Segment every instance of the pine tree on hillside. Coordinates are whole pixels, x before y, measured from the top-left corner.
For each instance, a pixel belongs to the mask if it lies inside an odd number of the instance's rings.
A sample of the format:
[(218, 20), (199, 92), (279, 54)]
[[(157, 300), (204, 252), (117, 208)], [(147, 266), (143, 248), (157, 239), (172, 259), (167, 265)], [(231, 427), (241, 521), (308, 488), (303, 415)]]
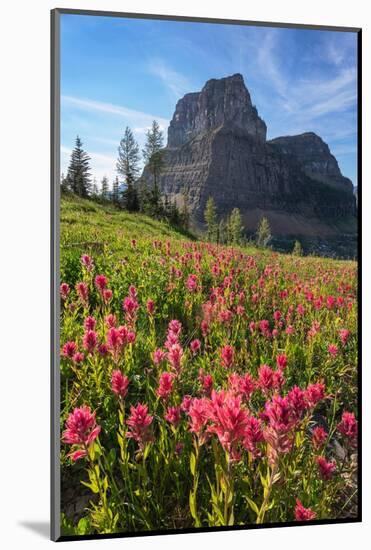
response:
[(218, 226), (216, 208), (214, 199), (210, 196), (207, 201), (206, 206), (204, 213), (204, 217), (207, 227), (207, 240), (214, 243), (217, 239)]
[(139, 147), (134, 137), (132, 130), (127, 126), (125, 129), (124, 135), (120, 142), (118, 149), (118, 159), (116, 165), (117, 172), (121, 175), (126, 185), (133, 184), (138, 176), (139, 172), (139, 162), (140, 158), (139, 151)]
[(117, 171), (123, 178), (126, 187), (122, 193), (122, 201), (123, 207), (129, 211), (139, 211), (139, 206), (138, 191), (137, 191), (135, 182), (139, 174), (139, 162), (140, 158), (139, 151), (139, 147), (134, 137), (132, 130), (127, 126), (125, 129), (124, 136), (121, 140), (118, 150), (118, 158), (116, 166)]
[(239, 208), (234, 208), (231, 213), (229, 220), (229, 227), (230, 237), (231, 243), (238, 245), (242, 243), (243, 235), (243, 227), (241, 214)]
[(301, 244), (299, 240), (296, 240), (294, 244), (294, 245), (293, 249), (292, 254), (296, 256), (302, 256), (303, 254), (303, 249)]
[(270, 225), (268, 220), (266, 217), (262, 217), (259, 223), (257, 230), (256, 239), (256, 243), (258, 247), (263, 248), (267, 247), (269, 242), (270, 241), (272, 236), (271, 233)]
[(101, 198), (105, 200), (108, 200), (109, 198), (109, 185), (108, 178), (105, 176), (103, 176), (101, 183)]
[(218, 228), (218, 243), (221, 244), (227, 244), (228, 242), (228, 229), (226, 219), (222, 218), (219, 223)]
[(119, 181), (117, 175), (116, 177), (113, 181), (112, 192), (112, 200), (115, 205), (119, 205)]
[(61, 189), (62, 192), (65, 192), (70, 190), (69, 187), (69, 183), (67, 177), (65, 177), (64, 173), (62, 173), (60, 181)]
[(93, 198), (97, 198), (99, 194), (99, 192), (96, 178), (94, 176), (92, 188), (91, 195)]
[(87, 153), (83, 150), (82, 145), (83, 145), (81, 140), (78, 135), (75, 142), (75, 146), (71, 154), (70, 164), (69, 164), (67, 176), (68, 187), (75, 193), (83, 197), (87, 197), (90, 195), (91, 187), (91, 181), (90, 166), (89, 164), (90, 158)]
[(147, 131), (145, 145), (142, 151), (144, 160), (153, 178), (153, 188), (157, 190), (155, 194), (157, 197), (158, 182), (160, 174), (164, 167), (163, 150), (163, 133), (160, 129), (159, 123), (155, 120), (153, 120), (151, 129)]

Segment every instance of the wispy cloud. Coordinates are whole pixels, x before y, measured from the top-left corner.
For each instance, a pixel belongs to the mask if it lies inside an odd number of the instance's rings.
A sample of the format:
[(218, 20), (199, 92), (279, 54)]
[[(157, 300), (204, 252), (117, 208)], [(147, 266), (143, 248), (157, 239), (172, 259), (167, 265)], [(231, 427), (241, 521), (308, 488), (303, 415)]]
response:
[(158, 77), (169, 91), (176, 101), (192, 90), (191, 82), (185, 76), (171, 68), (161, 59), (152, 59), (149, 63), (149, 72), (153, 75)]
[(149, 128), (153, 120), (156, 119), (162, 129), (167, 128), (168, 120), (162, 117), (139, 111), (124, 106), (92, 100), (84, 98), (73, 97), (73, 96), (62, 95), (62, 105), (71, 106), (80, 109), (91, 111), (99, 111), (105, 113), (119, 116), (133, 122), (137, 125)]

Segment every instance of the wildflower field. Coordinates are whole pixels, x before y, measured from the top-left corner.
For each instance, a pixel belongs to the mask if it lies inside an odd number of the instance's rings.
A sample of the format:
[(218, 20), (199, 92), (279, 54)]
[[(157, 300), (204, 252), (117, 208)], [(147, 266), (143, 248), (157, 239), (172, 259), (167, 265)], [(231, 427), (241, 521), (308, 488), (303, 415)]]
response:
[[(195, 240), (145, 216), (121, 212), (71, 195), (61, 200), (61, 422), (62, 534), (88, 534), (215, 527), (356, 517), (357, 506), (357, 266), (355, 262), (283, 255), (251, 247), (229, 248)], [(69, 507), (66, 494), (76, 505)]]

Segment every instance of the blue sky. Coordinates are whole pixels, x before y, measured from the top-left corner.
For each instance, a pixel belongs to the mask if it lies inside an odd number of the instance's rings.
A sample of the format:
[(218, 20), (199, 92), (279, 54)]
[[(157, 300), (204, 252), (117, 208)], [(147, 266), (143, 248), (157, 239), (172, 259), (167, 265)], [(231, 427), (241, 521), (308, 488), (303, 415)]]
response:
[(143, 145), (145, 133), (154, 118), (159, 121), (165, 135), (177, 101), (187, 92), (199, 91), (208, 79), (223, 77), (238, 72), (242, 74), (259, 113), (268, 126), (268, 139), (282, 135), (291, 135), (309, 131), (317, 132), (329, 145), (331, 152), (336, 156), (343, 174), (356, 183), (357, 84), (356, 49), (357, 38), (355, 33), (167, 21), (144, 20), (63, 14), (61, 26), (61, 171), (66, 172), (75, 137), (79, 134), (91, 159), (92, 172), (99, 182), (104, 175), (114, 179), (118, 143), (127, 124), (132, 128), (139, 143)]

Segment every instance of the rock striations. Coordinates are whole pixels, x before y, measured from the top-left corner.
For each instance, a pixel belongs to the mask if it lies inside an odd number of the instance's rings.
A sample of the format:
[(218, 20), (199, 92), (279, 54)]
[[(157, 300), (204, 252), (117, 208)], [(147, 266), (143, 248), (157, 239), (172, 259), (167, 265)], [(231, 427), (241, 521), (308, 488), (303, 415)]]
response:
[[(295, 136), (281, 137), (266, 141), (266, 123), (260, 118), (240, 73), (229, 77), (209, 80), (200, 92), (186, 94), (178, 103), (168, 129), (168, 141), (164, 152), (165, 166), (160, 178), (161, 191), (180, 201), (182, 196), (187, 193), (190, 211), (196, 224), (202, 227), (204, 207), (209, 196), (213, 196), (220, 216), (226, 216), (235, 206), (241, 210), (247, 232), (253, 232), (262, 215), (268, 216), (275, 235), (316, 236), (337, 235), (355, 228), (355, 200), (351, 181), (342, 176), (337, 161), (321, 138), (312, 132)], [(146, 167), (143, 173), (144, 179), (149, 180), (150, 176)], [(351, 219), (350, 226), (345, 227), (344, 220)]]

